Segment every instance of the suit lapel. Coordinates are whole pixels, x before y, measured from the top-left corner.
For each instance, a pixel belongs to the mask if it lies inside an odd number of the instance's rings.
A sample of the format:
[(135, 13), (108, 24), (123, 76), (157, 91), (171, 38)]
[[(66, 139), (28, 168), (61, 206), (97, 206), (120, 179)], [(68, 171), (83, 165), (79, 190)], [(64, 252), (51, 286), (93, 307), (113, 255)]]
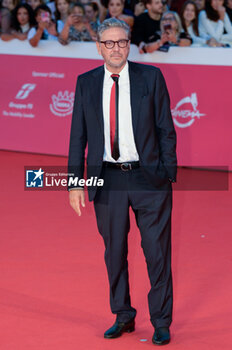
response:
[(140, 106), (141, 102), (143, 96), (146, 95), (147, 91), (143, 77), (141, 73), (132, 62), (129, 61), (129, 69), (130, 89), (131, 106), (132, 112), (132, 120), (134, 136), (136, 133), (136, 129), (139, 117)]
[(91, 94), (92, 100), (90, 103), (93, 102), (94, 106), (95, 106), (96, 116), (99, 122), (100, 127), (102, 132), (104, 132), (103, 112), (102, 97), (103, 99), (103, 90), (104, 70), (104, 66), (102, 66), (98, 68), (100, 69), (95, 70), (92, 77), (93, 79), (94, 80), (92, 85), (93, 87)]

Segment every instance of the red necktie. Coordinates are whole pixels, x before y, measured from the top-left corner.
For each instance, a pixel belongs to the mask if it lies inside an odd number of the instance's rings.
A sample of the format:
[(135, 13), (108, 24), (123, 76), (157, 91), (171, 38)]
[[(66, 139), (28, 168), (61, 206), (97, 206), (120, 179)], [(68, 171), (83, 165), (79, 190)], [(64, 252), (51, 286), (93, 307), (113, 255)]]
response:
[(110, 102), (110, 134), (111, 150), (111, 154), (113, 158), (117, 161), (117, 160), (120, 156), (119, 149), (119, 137), (118, 133), (119, 127), (118, 110), (119, 92), (119, 88), (118, 83), (119, 75), (117, 74), (112, 74), (111, 76), (114, 81), (111, 91)]

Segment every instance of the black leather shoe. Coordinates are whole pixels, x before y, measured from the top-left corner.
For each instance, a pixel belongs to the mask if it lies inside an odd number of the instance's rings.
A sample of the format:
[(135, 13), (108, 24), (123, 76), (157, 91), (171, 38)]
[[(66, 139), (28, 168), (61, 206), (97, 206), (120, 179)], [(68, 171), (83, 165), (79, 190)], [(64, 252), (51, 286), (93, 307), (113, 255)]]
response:
[(169, 343), (170, 341), (170, 335), (169, 328), (167, 327), (163, 327), (155, 329), (155, 332), (152, 339), (152, 342), (157, 345), (164, 345)]
[(135, 321), (134, 319), (126, 323), (116, 321), (115, 324), (104, 333), (104, 338), (111, 339), (119, 337), (125, 332), (130, 333), (134, 331), (135, 329)]

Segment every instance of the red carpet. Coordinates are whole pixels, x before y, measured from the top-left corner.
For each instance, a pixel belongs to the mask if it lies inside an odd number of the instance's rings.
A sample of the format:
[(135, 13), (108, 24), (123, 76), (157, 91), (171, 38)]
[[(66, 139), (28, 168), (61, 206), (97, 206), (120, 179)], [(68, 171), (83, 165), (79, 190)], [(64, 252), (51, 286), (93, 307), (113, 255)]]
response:
[[(66, 158), (0, 151), (1, 168), (0, 172), (1, 190), (0, 212), (1, 216), (0, 252), (0, 272), (1, 276), (0, 295), (0, 350), (93, 350), (156, 349), (151, 340), (153, 330), (150, 324), (147, 303), (147, 294), (149, 286), (145, 263), (140, 244), (140, 237), (132, 215), (131, 231), (129, 237), (129, 259), (131, 292), (133, 304), (138, 310), (135, 332), (114, 340), (104, 340), (102, 334), (115, 321), (109, 310), (107, 277), (103, 258), (104, 250), (102, 240), (97, 231), (92, 205), (88, 204), (80, 219), (69, 206), (67, 192), (42, 192), (24, 191), (24, 165), (66, 165)], [(232, 195), (231, 191), (174, 191), (173, 234), (174, 316), (171, 328), (172, 340), (166, 347), (171, 350), (196, 350), (231, 349), (230, 338), (232, 320), (231, 299), (232, 292), (231, 269), (231, 251), (232, 237), (231, 221)], [(188, 174), (194, 175), (194, 170), (179, 169), (182, 177)]]

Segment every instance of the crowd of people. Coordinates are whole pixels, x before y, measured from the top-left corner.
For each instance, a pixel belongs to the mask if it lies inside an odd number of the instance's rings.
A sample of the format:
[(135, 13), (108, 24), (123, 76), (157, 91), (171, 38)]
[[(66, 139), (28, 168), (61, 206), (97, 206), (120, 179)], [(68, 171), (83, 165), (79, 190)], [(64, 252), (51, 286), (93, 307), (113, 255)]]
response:
[(13, 39), (28, 40), (31, 46), (36, 47), (40, 40), (56, 40), (66, 46), (72, 41), (97, 41), (97, 28), (104, 19), (114, 17), (124, 21), (130, 26), (132, 34), (131, 42), (137, 45), (140, 53), (150, 53), (158, 50), (167, 52), (170, 46), (195, 46), (228, 47), (232, 46), (232, 0), (124, 0), (80, 0), (76, 2), (72, 0), (58, 0), (46, 2), (46, 0), (1, 0), (0, 9), (0, 36), (2, 41), (9, 41)]

